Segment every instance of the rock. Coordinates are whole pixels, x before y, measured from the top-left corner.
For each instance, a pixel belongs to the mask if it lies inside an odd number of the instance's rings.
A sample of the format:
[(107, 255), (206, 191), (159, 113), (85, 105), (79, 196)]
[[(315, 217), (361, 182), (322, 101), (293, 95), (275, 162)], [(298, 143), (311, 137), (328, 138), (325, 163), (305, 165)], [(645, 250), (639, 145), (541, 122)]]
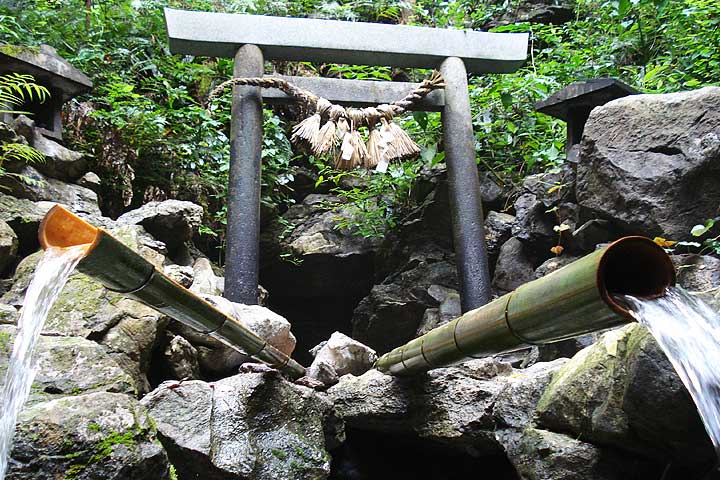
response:
[(33, 142), (35, 133), (35, 121), (24, 115), (19, 115), (11, 122), (12, 129), (20, 136), (24, 137), (26, 141), (30, 143)]
[(18, 312), (16, 308), (10, 305), (0, 303), (0, 325), (15, 325), (17, 321), (18, 316)]
[(39, 225), (42, 219), (49, 209), (52, 208), (53, 204), (46, 202), (35, 203), (26, 199), (21, 199), (0, 193), (0, 221), (6, 222), (13, 230), (18, 237), (20, 254), (28, 254), (33, 252), (40, 246), (37, 238)]
[(438, 261), (434, 258), (418, 254), (400, 272), (385, 279), (383, 283), (373, 287), (369, 295), (362, 300), (354, 311), (352, 337), (365, 344), (382, 354), (414, 338), (423, 321), (424, 312), (429, 308), (436, 308), (441, 303), (429, 293), (439, 286), (451, 289), (458, 289), (455, 265), (445, 261)]
[(211, 385), (201, 381), (189, 381), (171, 389), (164, 384), (143, 399), (142, 403), (158, 426), (159, 437), (177, 471), (179, 478), (202, 478), (207, 480), (237, 478), (249, 479), (325, 479), (330, 473), (330, 460), (327, 452), (324, 428), (332, 414), (332, 405), (313, 390), (286, 382), (277, 372), (241, 374), (218, 381)]
[(57, 399), (32, 406), (21, 413), (7, 479), (11, 480), (34, 479), (40, 480), (71, 479), (85, 480), (104, 479), (115, 479), (162, 480), (169, 479), (169, 467), (165, 451), (157, 442), (155, 430), (144, 409), (131, 396), (115, 393), (99, 392)]
[(438, 308), (429, 308), (425, 310), (422, 321), (416, 333), (417, 338), (433, 329), (443, 325), (453, 320), (461, 315), (461, 302), (459, 294), (455, 291), (451, 289), (444, 289), (448, 292), (444, 297), (440, 298), (432, 294), (431, 290), (435, 286), (430, 286), (429, 293), (441, 302)]
[(577, 196), (584, 215), (610, 220), (620, 227), (635, 234), (676, 239), (686, 238), (692, 226), (705, 219), (716, 217), (720, 192), (720, 87), (707, 87), (693, 91), (658, 95), (633, 95), (612, 101), (593, 110), (585, 126), (577, 172)]
[(572, 233), (573, 243), (578, 246), (578, 250), (584, 253), (589, 253), (595, 250), (598, 245), (608, 243), (620, 238), (621, 235), (614, 231), (610, 222), (606, 220), (598, 219), (592, 219), (585, 222)]
[(224, 278), (216, 276), (211, 263), (207, 258), (198, 258), (193, 265), (193, 282), (189, 289), (194, 293), (200, 295), (222, 296), (224, 289)]
[(526, 22), (559, 25), (570, 21), (575, 18), (574, 7), (573, 2), (569, 0), (525, 0), (514, 5), (513, 8), (508, 9), (506, 4), (499, 1), (490, 2), (504, 8), (499, 12), (505, 12), (495, 19), (482, 26), (483, 30), (503, 25)]
[(501, 249), (502, 245), (510, 239), (513, 225), (515, 221), (515, 217), (509, 214), (492, 211), (485, 217), (484, 227), (486, 247), (491, 273), (494, 273), (495, 265)]
[(327, 394), (333, 402), (338, 413), (348, 426), (364, 430), (405, 435), (414, 435), (474, 456), (490, 455), (499, 452), (499, 446), (494, 437), (495, 422), (492, 411), (501, 393), (507, 386), (507, 376), (513, 372), (509, 365), (496, 362), (492, 359), (468, 361), (457, 366), (432, 370), (426, 374), (402, 378), (385, 375), (376, 370), (371, 370), (359, 377), (348, 375), (341, 378), (339, 383), (329, 389)]
[(160, 202), (150, 202), (135, 210), (125, 213), (116, 220), (120, 223), (142, 225), (152, 236), (165, 243), (171, 251), (176, 249), (191, 239), (197, 228), (201, 225), (203, 213), (202, 207), (191, 202), (176, 200), (167, 200)]
[(580, 257), (569, 255), (561, 255), (549, 259), (544, 262), (535, 270), (533, 275), (534, 279), (540, 278), (561, 268), (579, 259)]
[(45, 161), (36, 165), (38, 169), (46, 175), (50, 177), (65, 181), (73, 181), (78, 179), (87, 172), (88, 165), (86, 157), (81, 153), (70, 150), (54, 141), (44, 137), (41, 133), (36, 130), (32, 140), (32, 146), (45, 155)]
[(98, 194), (101, 187), (101, 180), (99, 176), (93, 172), (87, 172), (75, 182), (78, 185), (91, 190)]
[(33, 166), (25, 165), (18, 173), (31, 180), (31, 184), (20, 180), (15, 177), (0, 177), (0, 185), (4, 186), (10, 194), (18, 198), (28, 199), (35, 202), (44, 201), (59, 203), (66, 206), (75, 214), (93, 217), (100, 217), (101, 213), (98, 204), (97, 194), (92, 190), (73, 184), (68, 183), (46, 176)]
[[(338, 218), (347, 217), (352, 214), (344, 210), (335, 211), (332, 206), (338, 204), (339, 198), (328, 195), (311, 194), (304, 199), (302, 204), (294, 205), (282, 216), (282, 221), (262, 234), (261, 249), (264, 259), (261, 274), (261, 281), (273, 297), (314, 298), (338, 297), (342, 298), (364, 296), (371, 287), (373, 275), (373, 256), (381, 241), (377, 238), (365, 238), (352, 232), (347, 228), (338, 228)], [(297, 260), (291, 263), (288, 258)]]
[(493, 409), (493, 415), (498, 428), (511, 428), (520, 430), (532, 425), (533, 417), (538, 401), (556, 373), (568, 360), (564, 358), (548, 362), (537, 363), (526, 369), (513, 370), (513, 374), (507, 377), (507, 387), (499, 394)]
[(245, 305), (229, 301), (223, 297), (213, 296), (203, 296), (203, 298), (224, 313), (234, 318), (241, 324), (279, 350), (289, 356), (295, 350), (296, 340), (291, 331), (291, 325), (286, 319), (266, 308), (258, 305)]
[(534, 279), (534, 271), (533, 264), (526, 252), (524, 244), (518, 239), (513, 237), (502, 246), (495, 270), (493, 281), (493, 287), (497, 289), (501, 292), (508, 292), (514, 290), (521, 285)]
[(538, 403), (537, 412), (539, 424), (554, 431), (567, 432), (575, 436), (581, 435), (584, 440), (652, 457), (665, 462), (672, 460), (673, 464), (697, 467), (714, 462), (713, 450), (693, 402), (665, 355), (644, 326), (632, 324), (621, 329), (611, 331), (603, 335), (600, 341), (577, 354), (558, 372)]
[(492, 208), (503, 208), (506, 194), (504, 188), (498, 185), (494, 175), (489, 172), (479, 172), (480, 193), (483, 206), (485, 209)]
[(201, 373), (204, 378), (213, 379), (223, 378), (237, 373), (239, 367), (246, 362), (253, 361), (251, 357), (240, 352), (223, 344), (220, 344), (213, 347), (201, 346), (196, 346), (198, 353), (198, 361)]
[(528, 428), (521, 433), (513, 432), (500, 432), (497, 437), (504, 446), (508, 457), (521, 478), (536, 480), (575, 480), (579, 479), (604, 480), (624, 480), (628, 478), (638, 478), (631, 475), (633, 463), (637, 463), (618, 454), (566, 435), (532, 428)]
[(190, 288), (193, 283), (194, 279), (193, 277), (194, 271), (192, 267), (173, 264), (167, 265), (163, 268), (163, 273), (180, 285), (186, 288)]
[(0, 275), (14, 263), (18, 250), (19, 243), (17, 236), (10, 226), (4, 221), (0, 220)]
[[(78, 337), (59, 337), (40, 335), (35, 351), (38, 370), (32, 385), (28, 405), (51, 399), (56, 396), (77, 395), (81, 393), (103, 391), (119, 393), (136, 394), (138, 390), (136, 383), (101, 346), (94, 342)], [(4, 378), (16, 333), (15, 326), (0, 326), (0, 378)]]
[(673, 255), (671, 256), (677, 272), (677, 280), (678, 284), (688, 291), (697, 292), (703, 292), (712, 290), (720, 286), (720, 259), (707, 255)]
[(179, 380), (188, 379), (200, 379), (200, 369), (198, 361), (198, 352), (187, 340), (180, 336), (174, 336), (164, 350), (163, 355), (167, 364), (170, 374), (174, 378)]
[(578, 218), (577, 208), (575, 204), (574, 173), (570, 167), (565, 166), (558, 170), (542, 174), (530, 175), (524, 179), (521, 194), (515, 202), (516, 219), (512, 229), (512, 235), (525, 242), (531, 251), (543, 259), (549, 256), (549, 249), (558, 243), (558, 233), (554, 231), (555, 226), (564, 223), (572, 228), (563, 233), (563, 246), (569, 246), (571, 235), (576, 226)]
[(347, 374), (361, 375), (371, 368), (377, 358), (375, 351), (359, 342), (339, 332), (334, 332), (328, 341), (317, 350), (314, 361), (307, 371), (307, 376), (318, 380), (327, 379), (330, 372), (330, 380), (334, 372), (335, 379)]

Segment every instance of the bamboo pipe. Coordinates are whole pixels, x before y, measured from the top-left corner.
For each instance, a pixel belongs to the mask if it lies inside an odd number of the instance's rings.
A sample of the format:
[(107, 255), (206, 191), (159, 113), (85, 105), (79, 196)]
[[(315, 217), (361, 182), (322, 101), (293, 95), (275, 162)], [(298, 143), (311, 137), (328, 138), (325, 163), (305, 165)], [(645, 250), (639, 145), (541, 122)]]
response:
[(141, 302), (203, 333), (211, 335), (234, 349), (239, 350), (287, 373), (294, 378), (303, 377), (305, 370), (302, 366), (230, 317), (215, 308), (207, 302), (178, 284), (158, 270), (149, 262), (105, 231), (89, 224), (57, 204), (48, 212), (40, 225), (39, 238), (42, 248), (56, 247), (63, 248), (79, 245), (88, 245), (87, 253), (76, 268), (83, 273), (95, 279), (108, 289)]
[(623, 238), (546, 276), (523, 285), (514, 291), (505, 295), (391, 351), (378, 359), (375, 366), (380, 371), (394, 375), (412, 374), (466, 360), (513, 350), (522, 346), (549, 343), (626, 323), (634, 320), (626, 308), (612, 297), (617, 294), (627, 294), (643, 298), (654, 298), (665, 294), (667, 287), (675, 285), (675, 270), (669, 257), (662, 248), (647, 238), (634, 236)]

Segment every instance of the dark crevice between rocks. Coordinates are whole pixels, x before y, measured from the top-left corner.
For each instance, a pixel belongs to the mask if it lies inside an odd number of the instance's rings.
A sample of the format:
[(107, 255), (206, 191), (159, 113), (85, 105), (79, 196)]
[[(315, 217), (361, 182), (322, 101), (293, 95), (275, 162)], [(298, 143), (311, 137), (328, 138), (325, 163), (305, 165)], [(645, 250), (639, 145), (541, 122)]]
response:
[(326, 255), (307, 255), (299, 265), (279, 260), (261, 269), (260, 282), (269, 292), (269, 308), (287, 319), (292, 325), (292, 331), (298, 341), (292, 358), (307, 366), (311, 363), (312, 357), (308, 352), (311, 348), (328, 339), (333, 332), (338, 331), (347, 335), (352, 335), (352, 323), (353, 311), (361, 300), (368, 295), (373, 285), (374, 269), (374, 260), (372, 254), (337, 257)]
[(521, 480), (504, 454), (489, 456), (475, 457), (413, 437), (366, 431), (352, 428), (347, 430), (347, 440), (339, 447), (331, 451), (332, 459), (331, 472), (329, 480), (373, 480), (391, 478), (395, 480), (413, 480), (422, 479), (445, 480), (464, 480), (472, 478), (485, 478), (495, 480)]

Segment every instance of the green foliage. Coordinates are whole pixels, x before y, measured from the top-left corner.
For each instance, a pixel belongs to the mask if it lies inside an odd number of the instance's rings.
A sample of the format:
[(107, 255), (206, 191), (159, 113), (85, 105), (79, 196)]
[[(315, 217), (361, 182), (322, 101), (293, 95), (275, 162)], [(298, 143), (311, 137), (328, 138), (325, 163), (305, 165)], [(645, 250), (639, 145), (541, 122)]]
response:
[[(49, 97), (49, 91), (44, 87), (34, 82), (34, 78), (30, 75), (15, 73), (11, 73), (0, 76), (0, 113), (28, 113), (16, 110), (28, 101), (36, 100), (43, 103)], [(0, 177), (13, 177), (28, 184), (36, 181), (22, 175), (6, 171), (4, 167), (5, 162), (30, 163), (41, 163), (46, 159), (42, 153), (30, 146), (23, 143), (3, 141), (0, 145)]]

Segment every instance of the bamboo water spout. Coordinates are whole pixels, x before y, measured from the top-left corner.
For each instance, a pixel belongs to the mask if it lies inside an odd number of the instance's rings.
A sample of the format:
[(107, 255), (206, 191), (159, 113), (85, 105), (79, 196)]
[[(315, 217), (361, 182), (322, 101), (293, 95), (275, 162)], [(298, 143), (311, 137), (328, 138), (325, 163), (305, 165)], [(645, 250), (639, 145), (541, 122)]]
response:
[(39, 241), (44, 250), (50, 247), (67, 247), (87, 244), (87, 252), (76, 268), (83, 273), (95, 279), (108, 289), (143, 303), (203, 333), (211, 335), (229, 346), (252, 356), (297, 378), (304, 375), (305, 371), (302, 366), (230, 317), (221, 312), (156, 269), (152, 264), (120, 242), (107, 232), (89, 224), (60, 206), (55, 206), (45, 216), (39, 229)]
[(661, 247), (645, 237), (625, 237), (544, 277), (528, 283), (480, 308), (468, 312), (451, 322), (435, 329), (382, 356), (376, 363), (377, 370), (395, 375), (411, 374), (451, 364), (463, 360), (509, 351), (527, 345), (550, 343), (556, 341), (634, 321), (627, 309), (612, 298), (616, 294), (626, 294), (642, 298), (652, 298), (664, 295), (667, 288), (675, 284), (675, 270), (669, 257)]

